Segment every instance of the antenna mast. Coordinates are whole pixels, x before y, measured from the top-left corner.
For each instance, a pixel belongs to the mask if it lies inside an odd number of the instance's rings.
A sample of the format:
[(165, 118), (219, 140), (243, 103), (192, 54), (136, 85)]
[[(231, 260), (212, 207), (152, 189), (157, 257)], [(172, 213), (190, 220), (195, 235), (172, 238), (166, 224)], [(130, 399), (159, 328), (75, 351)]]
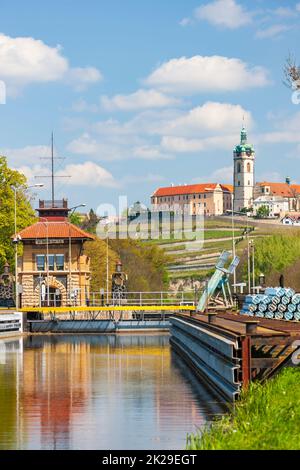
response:
[(55, 206), (55, 179), (58, 178), (70, 178), (70, 176), (66, 175), (56, 175), (55, 172), (55, 164), (54, 160), (64, 160), (64, 158), (56, 157), (54, 155), (54, 134), (52, 130), (51, 137), (51, 157), (49, 158), (40, 158), (43, 160), (47, 160), (51, 159), (51, 175), (43, 175), (35, 176), (35, 178), (51, 178), (51, 190), (52, 196), (51, 200), (53, 209)]
[(54, 135), (52, 131), (51, 140), (51, 171), (52, 189), (52, 207), (54, 207), (55, 195), (55, 188), (54, 183), (55, 185), (54, 176)]

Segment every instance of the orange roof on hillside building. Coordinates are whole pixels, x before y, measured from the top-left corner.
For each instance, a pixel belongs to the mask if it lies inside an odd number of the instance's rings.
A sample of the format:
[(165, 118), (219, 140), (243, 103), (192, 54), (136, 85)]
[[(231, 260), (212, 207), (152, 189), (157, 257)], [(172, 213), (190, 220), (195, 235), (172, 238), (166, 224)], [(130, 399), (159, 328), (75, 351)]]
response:
[(224, 185), (225, 184), (220, 184), (220, 185), (223, 190), (223, 191), (227, 191), (231, 193), (233, 193), (234, 190), (233, 185), (226, 184)]
[(265, 182), (261, 182), (257, 184), (261, 186), (262, 187), (266, 187), (266, 186), (270, 187), (270, 191), (272, 195), (288, 197), (295, 197), (295, 194), (300, 194), (300, 185), (290, 185), (287, 183), (266, 182)]
[(157, 197), (172, 196), (190, 194), (196, 194), (209, 192), (211, 190), (215, 190), (219, 185), (222, 190), (233, 192), (232, 186), (228, 185), (223, 185), (216, 183), (206, 183), (204, 184), (198, 184), (188, 185), (174, 186), (158, 188), (153, 194), (152, 197)]
[(72, 224), (67, 221), (53, 221), (49, 220), (48, 222), (42, 222), (40, 221), (24, 229), (18, 233), (22, 240), (39, 239), (47, 239), (45, 238), (54, 239), (96, 239), (93, 235), (84, 231), (78, 227)]

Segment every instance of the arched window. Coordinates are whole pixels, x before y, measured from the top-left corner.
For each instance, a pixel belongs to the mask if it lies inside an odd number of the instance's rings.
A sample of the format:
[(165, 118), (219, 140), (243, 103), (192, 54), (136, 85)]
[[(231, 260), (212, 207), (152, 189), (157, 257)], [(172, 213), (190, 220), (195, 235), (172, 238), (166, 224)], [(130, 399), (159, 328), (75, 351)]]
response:
[(241, 173), (241, 164), (239, 161), (237, 164), (237, 173)]
[(247, 166), (247, 172), (250, 173), (251, 171), (251, 165), (248, 161)]

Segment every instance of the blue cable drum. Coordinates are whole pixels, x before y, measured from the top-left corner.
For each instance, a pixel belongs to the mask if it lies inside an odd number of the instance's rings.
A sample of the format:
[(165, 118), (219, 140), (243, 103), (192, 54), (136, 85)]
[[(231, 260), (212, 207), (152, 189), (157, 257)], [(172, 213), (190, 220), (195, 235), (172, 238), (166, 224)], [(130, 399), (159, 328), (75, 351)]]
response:
[(276, 295), (277, 296), (272, 297), (272, 303), (276, 305), (280, 304), (281, 300), (281, 299), (280, 297)]
[(264, 295), (261, 298), (261, 302), (259, 303), (266, 305), (270, 304), (272, 300), (272, 298), (270, 296)]
[(296, 294), (292, 297), (291, 302), (295, 305), (296, 305), (300, 304), (300, 294)]
[(285, 291), (285, 296), (290, 297), (288, 298), (292, 298), (295, 294), (295, 291), (291, 288), (286, 288)]
[(262, 299), (262, 295), (260, 294), (256, 294), (258, 295), (253, 296), (253, 303), (257, 305), (259, 305), (260, 304)]
[(296, 305), (295, 305), (291, 303), (291, 304), (288, 305), (288, 310), (290, 313), (294, 313), (297, 309)]
[(299, 304), (297, 309), (294, 313), (294, 320), (299, 321), (300, 321), (300, 306)]
[(265, 315), (266, 314), (258, 309), (255, 314), (255, 317), (262, 318), (264, 318)]
[(279, 293), (281, 289), (280, 287), (269, 287), (265, 289), (265, 294), (269, 296), (277, 296)]
[(267, 310), (265, 314), (265, 318), (269, 319), (273, 319), (275, 315), (275, 311), (273, 311)]
[(284, 319), (289, 321), (293, 320), (294, 316), (294, 312), (290, 312), (288, 309), (284, 314)]
[(275, 314), (275, 319), (280, 320), (282, 320), (284, 317), (284, 312), (278, 311), (276, 311)]
[(284, 305), (288, 305), (290, 303), (291, 297), (286, 296), (285, 294), (281, 299), (281, 303)]
[(268, 305), (268, 311), (269, 311), (274, 313), (277, 309), (277, 305), (276, 305), (272, 303)]
[(267, 305), (262, 303), (260, 305), (259, 303), (258, 310), (258, 311), (262, 313), (266, 312), (267, 308)]

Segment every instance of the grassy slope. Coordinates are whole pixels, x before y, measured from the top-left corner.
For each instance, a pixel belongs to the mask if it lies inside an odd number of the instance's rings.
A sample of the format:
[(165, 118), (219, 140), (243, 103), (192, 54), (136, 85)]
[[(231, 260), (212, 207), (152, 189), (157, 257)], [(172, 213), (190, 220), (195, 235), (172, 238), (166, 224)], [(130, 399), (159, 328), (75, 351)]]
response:
[(231, 450), (244, 449), (251, 450), (284, 449), (291, 450), (300, 448), (300, 368), (290, 368), (282, 371), (280, 375), (264, 384), (254, 383), (236, 406), (232, 414), (214, 422), (211, 428), (205, 430), (202, 434), (189, 436), (187, 446), (191, 450)]

